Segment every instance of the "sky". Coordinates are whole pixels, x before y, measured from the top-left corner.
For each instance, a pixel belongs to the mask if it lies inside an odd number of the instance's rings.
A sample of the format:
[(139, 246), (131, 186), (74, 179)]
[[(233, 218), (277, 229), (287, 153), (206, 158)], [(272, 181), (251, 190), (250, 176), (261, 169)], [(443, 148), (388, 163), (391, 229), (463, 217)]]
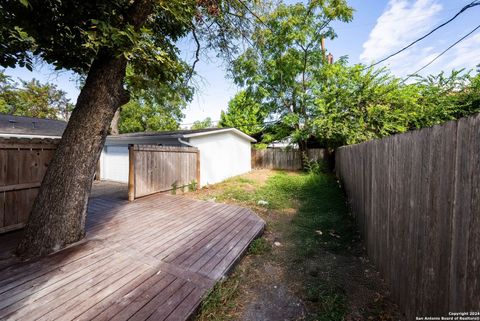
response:
[[(355, 9), (354, 20), (349, 23), (332, 23), (338, 35), (336, 39), (326, 42), (326, 49), (336, 57), (348, 56), (350, 63), (363, 63), (368, 65), (385, 57), (408, 44), (450, 18), (472, 0), (350, 0), (348, 4)], [(221, 111), (228, 107), (228, 102), (239, 90), (228, 77), (224, 63), (213, 55), (205, 54), (197, 66), (196, 93), (193, 100), (184, 111), (186, 117), (182, 122), (182, 127), (187, 127), (196, 120), (201, 120), (209, 117), (214, 121), (219, 120)], [(402, 77), (413, 73), (430, 61), (444, 50), (476, 27), (479, 23), (480, 5), (466, 11), (454, 21), (419, 43), (381, 65), (388, 66), (394, 75)], [(474, 69), (480, 62), (480, 28), (420, 73), (424, 75), (463, 68)], [(14, 78), (28, 80), (35, 78), (43, 82), (51, 82), (66, 92), (71, 101), (75, 103), (79, 90), (74, 75), (68, 72), (57, 73), (48, 65), (36, 66), (33, 72), (21, 68), (7, 69), (6, 73)], [(178, 44), (186, 61), (192, 61), (195, 44), (187, 39)], [(293, 0), (285, 0), (286, 4), (298, 2)]]

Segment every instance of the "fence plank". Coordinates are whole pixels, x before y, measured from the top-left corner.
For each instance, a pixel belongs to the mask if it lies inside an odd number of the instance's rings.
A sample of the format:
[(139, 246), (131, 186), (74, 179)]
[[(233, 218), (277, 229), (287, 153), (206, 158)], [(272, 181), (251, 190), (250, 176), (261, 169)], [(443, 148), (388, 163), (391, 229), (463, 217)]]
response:
[[(464, 151), (472, 154), (472, 178), (471, 199), (462, 199), (466, 202), (470, 201), (472, 214), (469, 222), (468, 233), (468, 244), (467, 275), (466, 282), (467, 286), (466, 303), (467, 312), (469, 307), (476, 307), (476, 311), (479, 311), (478, 305), (480, 304), (480, 282), (479, 278), (480, 272), (480, 174), (480, 158), (479, 154), (480, 138), (480, 114), (474, 118), (471, 125), (472, 135), (475, 138), (471, 140), (471, 145), (465, 146)], [(470, 309), (471, 311), (475, 311), (475, 309)]]
[(455, 177), (455, 206), (453, 211), (452, 224), (452, 240), (451, 251), (450, 274), (450, 286), (449, 309), (453, 311), (453, 307), (465, 311), (466, 275), (468, 252), (468, 229), (471, 213), (471, 201), (470, 203), (472, 188), (472, 176), (473, 164), (472, 153), (464, 152), (475, 138), (472, 131), (471, 119), (463, 119), (459, 121), (457, 131), (457, 143)]
[(0, 233), (17, 229), (23, 227), (27, 221), (32, 206), (49, 162), (53, 156), (58, 140), (44, 139), (32, 139), (0, 138)]
[(370, 257), (392, 288), (393, 297), (405, 311), (408, 319), (428, 315), (447, 315), (451, 311), (479, 311), (480, 304), (480, 174), (480, 114), (465, 119), (357, 145), (342, 147), (336, 151), (336, 165), (337, 175), (343, 184)]

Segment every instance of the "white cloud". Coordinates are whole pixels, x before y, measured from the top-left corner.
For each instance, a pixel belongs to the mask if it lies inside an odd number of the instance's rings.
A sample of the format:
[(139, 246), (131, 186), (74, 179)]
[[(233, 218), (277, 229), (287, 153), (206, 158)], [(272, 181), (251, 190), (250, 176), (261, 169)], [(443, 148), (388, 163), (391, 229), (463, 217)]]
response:
[(447, 69), (451, 69), (472, 68), (479, 64), (480, 64), (480, 33), (470, 37), (466, 39), (462, 42), (457, 45), (451, 52), (452, 52), (449, 56), (448, 63), (446, 66)]
[[(480, 62), (480, 32), (465, 39), (446, 53), (436, 60), (426, 68), (419, 73), (423, 75), (436, 74), (442, 71), (449, 73), (453, 69), (458, 70), (464, 68), (468, 70), (474, 69)], [(409, 50), (391, 58), (384, 65), (388, 66), (392, 73), (400, 77), (406, 76), (415, 72), (429, 63), (456, 40), (454, 37), (448, 44), (441, 40), (438, 40), (428, 47)]]
[[(363, 45), (363, 51), (360, 56), (360, 60), (366, 63), (381, 59), (406, 45), (425, 33), (432, 28), (436, 20), (437, 14), (442, 10), (442, 6), (435, 0), (390, 0), (387, 8), (377, 20), (377, 23), (370, 33), (369, 38)], [(409, 50), (396, 57), (395, 61), (399, 61), (398, 57), (405, 59), (413, 54), (418, 57), (418, 53)], [(422, 50), (428, 54), (431, 49), (427, 48)], [(393, 64), (393, 60), (389, 63)]]
[[(406, 76), (415, 72), (424, 66), (435, 58), (439, 53), (438, 48), (431, 47), (428, 47), (415, 50), (408, 50), (392, 58), (388, 62), (388, 66), (392, 73), (396, 75), (401, 77)], [(425, 71), (437, 70), (437, 67), (443, 65), (445, 57), (441, 57), (428, 67)]]

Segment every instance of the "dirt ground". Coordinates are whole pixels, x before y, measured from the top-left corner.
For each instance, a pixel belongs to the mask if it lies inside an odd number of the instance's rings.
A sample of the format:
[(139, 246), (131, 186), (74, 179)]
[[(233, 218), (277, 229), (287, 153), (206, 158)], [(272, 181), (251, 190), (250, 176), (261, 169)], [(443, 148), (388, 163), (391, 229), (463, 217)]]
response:
[[(315, 254), (303, 259), (297, 259), (295, 253), (298, 249), (291, 239), (292, 222), (297, 213), (296, 206), (279, 210), (267, 209), (247, 200), (239, 201), (232, 197), (226, 197), (221, 193), (237, 182), (233, 180), (205, 188), (196, 192), (184, 194), (189, 197), (213, 201), (221, 201), (250, 207), (268, 223), (262, 239), (266, 249), (257, 253), (253, 250), (241, 260), (223, 286), (218, 306), (207, 306), (198, 316), (198, 320), (278, 321), (285, 320), (344, 320), (348, 321), (373, 320), (391, 321), (403, 319), (396, 305), (390, 301), (388, 289), (375, 269), (369, 262), (360, 241), (352, 242), (345, 251), (335, 253), (319, 247)], [(240, 177), (246, 184), (241, 185), (244, 191), (255, 193), (256, 189), (277, 173), (269, 170), (257, 170)], [(294, 205), (296, 200), (295, 195), (291, 195)]]

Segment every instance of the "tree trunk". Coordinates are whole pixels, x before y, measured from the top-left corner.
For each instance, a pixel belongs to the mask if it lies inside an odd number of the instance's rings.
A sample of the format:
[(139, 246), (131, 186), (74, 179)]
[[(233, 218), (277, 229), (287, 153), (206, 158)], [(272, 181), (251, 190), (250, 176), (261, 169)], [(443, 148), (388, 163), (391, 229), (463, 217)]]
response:
[(62, 248), (83, 238), (85, 233), (85, 221), (87, 204), (97, 162), (107, 134), (113, 115), (120, 105), (124, 104), (128, 98), (123, 87), (126, 65), (125, 57), (106, 56), (98, 59), (93, 63), (85, 84), (80, 94), (75, 108), (58, 147), (44, 177), (41, 188), (33, 206), (23, 239), (16, 252), (23, 257), (32, 257), (46, 254)]
[(119, 128), (118, 128), (120, 117), (121, 108), (118, 108), (115, 113), (112, 120), (110, 127), (110, 134), (113, 135), (119, 135)]
[[(119, 107), (128, 102), (129, 97), (123, 86), (127, 62), (123, 55), (101, 50), (90, 68), (86, 82), (82, 89), (65, 131), (45, 175), (38, 195), (34, 203), (25, 231), (24, 236), (17, 249), (17, 254), (25, 258), (33, 257), (47, 254), (60, 249), (83, 238), (85, 234), (85, 225), (87, 205), (96, 166), (108, 132), (114, 114)], [(138, 31), (153, 10), (153, 2), (149, 0), (135, 0), (126, 16), (129, 24), (133, 26)]]

